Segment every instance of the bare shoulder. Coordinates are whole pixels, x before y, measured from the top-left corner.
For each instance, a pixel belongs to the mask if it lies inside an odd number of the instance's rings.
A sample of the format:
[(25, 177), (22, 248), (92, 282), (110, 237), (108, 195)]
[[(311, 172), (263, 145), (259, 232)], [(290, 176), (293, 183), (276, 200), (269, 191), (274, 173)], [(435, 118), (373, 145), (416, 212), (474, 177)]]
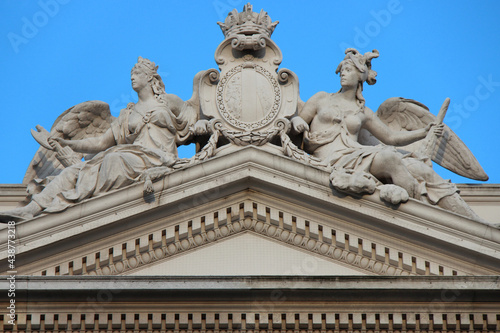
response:
[(373, 110), (368, 107), (365, 106), (364, 109), (364, 113), (367, 117), (371, 118), (376, 117), (376, 115), (373, 111)]
[(329, 95), (328, 93), (324, 92), (318, 92), (308, 99), (307, 101), (304, 105), (299, 115), (305, 120), (308, 122), (311, 121), (314, 116), (318, 110), (325, 101)]
[(174, 94), (168, 94), (167, 92), (166, 96), (170, 109), (177, 115), (180, 111), (181, 110), (184, 103), (184, 102), (181, 98)]
[(331, 95), (327, 92), (321, 91), (313, 95), (307, 102), (312, 101), (321, 101)]
[(307, 106), (309, 108), (313, 106), (318, 106), (326, 101), (330, 95), (329, 93), (323, 91), (315, 93), (313, 96), (312, 96), (306, 101), (305, 106)]

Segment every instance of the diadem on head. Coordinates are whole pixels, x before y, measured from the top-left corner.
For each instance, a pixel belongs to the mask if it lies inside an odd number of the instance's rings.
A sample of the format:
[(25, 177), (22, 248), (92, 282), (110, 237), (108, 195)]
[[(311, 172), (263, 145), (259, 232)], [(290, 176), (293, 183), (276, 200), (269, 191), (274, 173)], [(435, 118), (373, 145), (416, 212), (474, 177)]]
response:
[(371, 85), (376, 83), (376, 77), (377, 73), (371, 69), (371, 60), (378, 57), (379, 53), (376, 49), (371, 52), (367, 52), (362, 56), (356, 49), (352, 48), (348, 48), (345, 52), (346, 55), (344, 59), (338, 66), (336, 70), (336, 74), (338, 74), (345, 63), (350, 62), (362, 73), (362, 80), (366, 82)]
[(143, 58), (139, 56), (138, 59), (137, 63), (134, 67), (134, 68), (138, 68), (142, 70), (147, 74), (149, 75), (153, 75), (157, 74), (158, 65), (157, 67), (155, 64), (155, 63), (147, 59)]

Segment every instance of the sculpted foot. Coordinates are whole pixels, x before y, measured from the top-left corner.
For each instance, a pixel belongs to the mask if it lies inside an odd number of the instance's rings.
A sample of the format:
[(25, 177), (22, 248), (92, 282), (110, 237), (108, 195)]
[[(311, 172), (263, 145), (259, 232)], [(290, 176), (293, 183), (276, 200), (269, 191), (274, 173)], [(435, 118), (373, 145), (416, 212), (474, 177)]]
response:
[(144, 188), (143, 190), (144, 194), (150, 194), (154, 193), (154, 189), (152, 181), (148, 176), (144, 184)]
[(13, 210), (2, 212), (0, 212), (0, 222), (3, 223), (7, 223), (11, 221), (18, 222), (30, 219), (34, 217), (33, 214), (23, 212), (18, 210), (19, 209), (15, 209)]
[(380, 199), (384, 201), (395, 205), (408, 201), (409, 197), (409, 195), (407, 191), (403, 188), (399, 186), (391, 184), (386, 184), (378, 187), (380, 191)]
[(354, 193), (358, 194), (365, 193), (371, 194), (375, 191), (376, 183), (373, 177), (366, 173), (362, 172), (350, 172), (347, 170), (333, 170), (330, 176), (330, 180), (334, 188), (338, 190), (343, 192)]
[(143, 193), (144, 192), (146, 194), (150, 194), (154, 193), (153, 181), (154, 181), (163, 177), (169, 172), (173, 169), (166, 167), (155, 167), (144, 171), (144, 172), (140, 178), (145, 180)]
[(31, 219), (42, 211), (42, 209), (35, 201), (31, 201), (28, 205), (8, 211), (0, 212), (0, 222), (5, 223), (12, 221), (18, 222)]

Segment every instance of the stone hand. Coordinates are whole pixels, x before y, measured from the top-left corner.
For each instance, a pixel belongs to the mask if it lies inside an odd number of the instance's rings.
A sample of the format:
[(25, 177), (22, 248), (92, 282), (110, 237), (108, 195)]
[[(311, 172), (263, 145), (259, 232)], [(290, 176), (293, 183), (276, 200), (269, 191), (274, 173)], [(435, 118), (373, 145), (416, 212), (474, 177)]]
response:
[(307, 131), (309, 131), (309, 125), (300, 117), (299, 116), (292, 118), (291, 121), (293, 128), (295, 132), (300, 133)]
[(426, 130), (427, 132), (432, 130), (435, 136), (436, 135), (438, 137), (442, 136), (444, 132), (444, 124), (440, 123), (440, 124), (433, 123), (429, 123), (426, 127)]
[(67, 146), (71, 147), (72, 143), (70, 140), (66, 140), (59, 137), (51, 137), (47, 140), (49, 144), (56, 152), (58, 152), (63, 149), (61, 148)]
[(199, 120), (195, 123), (193, 131), (195, 135), (202, 135), (210, 133), (208, 128), (209, 122), (206, 120)]
[(57, 137), (52, 137), (47, 140), (49, 144), (56, 152), (56, 157), (61, 163), (65, 168), (76, 163), (80, 162), (80, 158), (73, 150), (70, 146), (74, 142)]
[(57, 152), (57, 159), (66, 167), (77, 163), (81, 161), (71, 148), (67, 146), (66, 146)]

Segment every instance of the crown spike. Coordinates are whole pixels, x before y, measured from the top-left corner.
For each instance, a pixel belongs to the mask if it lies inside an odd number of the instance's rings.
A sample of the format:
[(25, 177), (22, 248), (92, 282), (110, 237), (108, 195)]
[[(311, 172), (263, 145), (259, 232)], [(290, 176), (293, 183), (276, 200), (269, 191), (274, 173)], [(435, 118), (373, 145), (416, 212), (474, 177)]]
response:
[(230, 12), (223, 23), (218, 21), (219, 25), (226, 38), (236, 38), (239, 34), (240, 36), (247, 35), (260, 35), (269, 38), (272, 34), (279, 21), (272, 22), (267, 12), (262, 9), (259, 14), (253, 11), (253, 7), (249, 2), (243, 6), (243, 12), (238, 12), (235, 8)]

